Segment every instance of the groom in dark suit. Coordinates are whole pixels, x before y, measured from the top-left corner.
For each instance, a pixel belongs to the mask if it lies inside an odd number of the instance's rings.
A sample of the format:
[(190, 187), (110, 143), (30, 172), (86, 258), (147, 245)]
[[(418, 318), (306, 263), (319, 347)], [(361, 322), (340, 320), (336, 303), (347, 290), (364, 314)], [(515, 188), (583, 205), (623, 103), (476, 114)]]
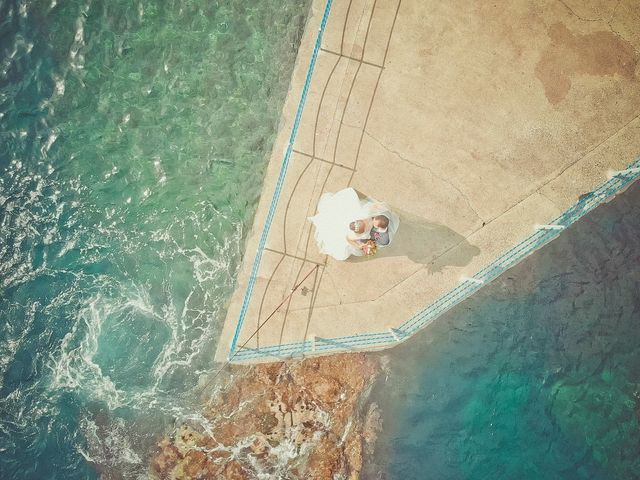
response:
[(373, 218), (373, 226), (370, 232), (370, 238), (375, 241), (378, 246), (383, 247), (389, 245), (390, 241), (389, 232), (388, 233), (389, 220), (386, 216), (382, 215), (378, 215)]

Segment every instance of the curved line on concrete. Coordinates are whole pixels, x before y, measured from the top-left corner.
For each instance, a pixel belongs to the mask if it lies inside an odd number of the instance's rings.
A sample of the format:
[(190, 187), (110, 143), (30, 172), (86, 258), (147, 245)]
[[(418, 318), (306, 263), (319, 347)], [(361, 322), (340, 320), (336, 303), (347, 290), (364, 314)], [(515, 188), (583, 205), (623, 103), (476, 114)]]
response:
[(370, 29), (374, 15), (375, 15), (375, 11), (377, 3), (377, 0), (374, 0), (371, 10), (371, 12), (367, 26), (367, 31), (366, 29), (365, 37), (362, 48), (362, 52), (360, 58), (361, 63), (363, 61), (369, 36)]
[(388, 53), (396, 22), (399, 12), (402, 0), (399, 0), (396, 9), (386, 45), (382, 63), (382, 67), (379, 71), (375, 86), (373, 90), (370, 103), (367, 112), (358, 144), (353, 169), (349, 179), (348, 184), (351, 185), (354, 176), (357, 170), (358, 158), (359, 158), (363, 140), (369, 118), (378, 88)]
[(330, 84), (336, 69), (342, 57), (338, 57), (326, 81), (322, 92), (321, 97), (316, 114), (313, 131), (313, 135), (312, 150), (311, 154), (315, 159), (316, 155), (316, 140), (320, 113), (323, 105), (327, 89)]
[[(287, 223), (288, 217), (290, 210), (290, 205), (292, 201), (300, 182), (313, 162), (313, 158), (309, 158), (307, 164), (297, 178), (288, 199), (285, 209), (283, 223), (283, 247), (284, 253), (288, 253), (287, 250)], [(293, 252), (294, 256), (296, 253), (297, 245)]]
[(340, 48), (340, 53), (343, 53), (344, 45), (344, 41), (349, 15), (350, 17), (351, 8), (353, 1), (354, 0), (350, 0), (349, 3), (346, 14), (344, 18), (345, 19), (343, 25), (341, 41)]

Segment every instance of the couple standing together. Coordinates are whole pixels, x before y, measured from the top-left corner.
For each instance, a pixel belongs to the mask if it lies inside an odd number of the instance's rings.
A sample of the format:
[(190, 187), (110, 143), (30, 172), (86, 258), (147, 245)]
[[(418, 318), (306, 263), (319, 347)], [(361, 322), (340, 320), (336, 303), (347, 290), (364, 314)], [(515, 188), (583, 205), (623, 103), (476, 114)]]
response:
[(374, 255), (378, 247), (384, 247), (390, 244), (399, 226), (399, 218), (385, 204), (369, 198), (361, 200), (353, 188), (347, 188), (335, 193), (326, 193), (322, 195), (318, 204), (318, 213), (309, 219), (316, 227), (315, 237), (321, 252), (331, 256), (337, 260), (344, 260), (351, 256)]

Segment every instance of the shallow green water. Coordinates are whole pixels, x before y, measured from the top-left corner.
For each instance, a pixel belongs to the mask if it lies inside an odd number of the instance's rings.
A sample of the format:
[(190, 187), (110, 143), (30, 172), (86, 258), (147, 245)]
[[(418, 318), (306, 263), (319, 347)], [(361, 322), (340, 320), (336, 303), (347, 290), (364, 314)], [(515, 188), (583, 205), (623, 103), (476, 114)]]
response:
[(450, 312), (420, 334), (388, 354), (390, 371), (386, 381), (380, 384), (373, 396), (381, 405), (385, 424), (376, 449), (377, 465), (369, 465), (371, 479), (381, 472), (389, 479), (625, 479), (640, 478), (640, 248), (640, 184), (635, 184), (609, 204), (604, 204), (553, 241)]
[(241, 257), (244, 237), (259, 196), (265, 165), (275, 134), (308, 8), (309, 0), (265, 1), (25, 1), (0, 0), (0, 428), (1, 478), (87, 478), (99, 471), (124, 473), (130, 479), (145, 470), (145, 456), (157, 433), (171, 427), (174, 418), (199, 421), (192, 392), (202, 373), (211, 368), (214, 347)]

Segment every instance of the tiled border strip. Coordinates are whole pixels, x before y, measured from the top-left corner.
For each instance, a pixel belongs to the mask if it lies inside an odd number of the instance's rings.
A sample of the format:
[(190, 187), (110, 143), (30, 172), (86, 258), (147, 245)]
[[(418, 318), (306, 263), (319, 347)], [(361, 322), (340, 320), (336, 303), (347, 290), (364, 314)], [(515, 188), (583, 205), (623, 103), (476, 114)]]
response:
[(239, 317), (230, 347), (229, 358), (233, 355), (236, 348), (239, 335), (242, 328), (256, 280), (258, 271), (270, 228), (274, 217), (285, 178), (294, 143), (296, 137), (311, 81), (319, 51), (321, 47), (322, 37), (326, 27), (333, 0), (327, 0), (322, 19), (316, 39), (314, 49), (312, 54), (300, 100), (297, 109), (286, 151), (281, 166), (275, 189), (260, 240), (245, 293)]
[[(384, 348), (405, 340), (414, 333), (428, 325), (441, 315), (518, 263), (534, 251), (560, 235), (562, 230), (546, 229), (537, 231), (502, 255), (474, 275), (471, 280), (464, 281), (392, 331), (360, 334), (327, 339), (321, 338), (300, 342), (263, 347), (256, 349), (242, 349), (234, 355), (234, 361), (252, 360), (267, 358), (274, 360), (298, 357), (308, 354), (316, 354), (328, 352), (344, 352), (360, 350), (370, 350)], [(635, 181), (640, 177), (640, 170), (622, 175), (613, 176), (591, 193), (584, 195), (581, 199), (555, 219), (549, 224), (568, 227)], [(636, 170), (640, 168), (640, 158), (626, 168)]]

